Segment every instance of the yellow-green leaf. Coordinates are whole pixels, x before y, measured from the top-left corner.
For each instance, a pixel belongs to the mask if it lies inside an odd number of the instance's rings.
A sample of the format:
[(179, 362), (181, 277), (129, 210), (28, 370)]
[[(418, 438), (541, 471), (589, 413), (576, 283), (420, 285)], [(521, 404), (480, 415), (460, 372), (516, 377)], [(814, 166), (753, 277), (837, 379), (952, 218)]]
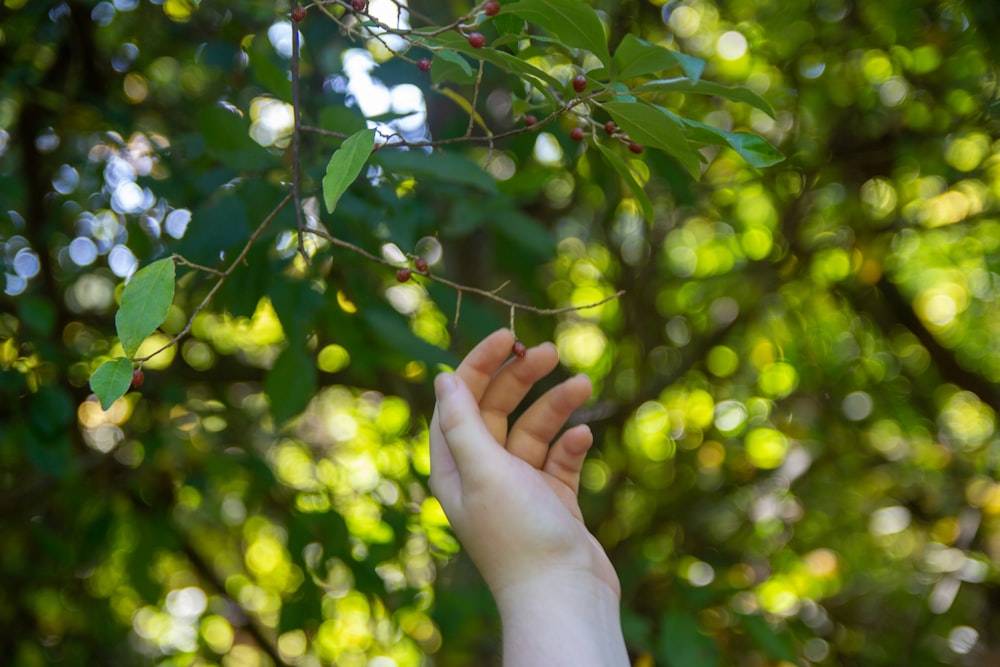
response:
[(706, 65), (704, 60), (662, 47), (642, 39), (632, 34), (627, 34), (616, 49), (613, 59), (616, 70), (616, 79), (626, 79), (643, 75), (654, 74), (677, 66), (681, 67), (689, 81), (698, 82)]
[(686, 78), (675, 78), (647, 82), (633, 89), (633, 93), (664, 92), (690, 93), (710, 95), (724, 98), (732, 101), (744, 103), (760, 110), (774, 118), (775, 114), (773, 107), (761, 96), (748, 88), (727, 86), (713, 82), (701, 80), (696, 82)]
[(652, 223), (654, 215), (652, 204), (643, 188), (638, 182), (632, 173), (624, 159), (612, 150), (599, 142), (594, 142), (601, 153), (625, 182), (627, 183), (640, 207), (644, 218), (647, 222)]
[(610, 66), (611, 59), (603, 26), (595, 11), (586, 3), (575, 0), (523, 0), (503, 7), (504, 11), (519, 16), (527, 21), (543, 28), (556, 38), (564, 45), (571, 48), (584, 48), (599, 58), (606, 66)]
[(674, 117), (653, 106), (639, 102), (607, 102), (602, 106), (622, 129), (628, 133), (632, 140), (649, 147), (663, 150), (676, 157), (695, 179), (700, 175), (700, 157), (689, 144), (682, 124)]
[(784, 160), (783, 154), (763, 138), (755, 134), (746, 132), (730, 132), (702, 123), (684, 118), (684, 122), (691, 128), (687, 131), (690, 138), (695, 141), (704, 144), (726, 146), (730, 147), (742, 156), (746, 162), (755, 167), (762, 168), (774, 165)]

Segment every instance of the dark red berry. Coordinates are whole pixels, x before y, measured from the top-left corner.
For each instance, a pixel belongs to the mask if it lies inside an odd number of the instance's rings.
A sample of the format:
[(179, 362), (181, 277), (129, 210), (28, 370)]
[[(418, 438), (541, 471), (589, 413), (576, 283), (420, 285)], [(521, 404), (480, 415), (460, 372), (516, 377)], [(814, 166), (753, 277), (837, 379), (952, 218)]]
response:
[(641, 144), (634, 142), (630, 142), (628, 147), (631, 152), (635, 154), (641, 154), (645, 148)]
[(570, 138), (574, 141), (583, 141), (585, 134), (583, 129), (579, 127), (574, 127), (570, 132)]
[(614, 135), (617, 131), (617, 126), (614, 121), (607, 121), (604, 126), (605, 132), (610, 136)]
[(422, 58), (417, 61), (416, 65), (420, 71), (426, 72), (430, 71), (432, 67), (432, 61), (426, 58)]
[(366, 10), (367, 6), (367, 0), (352, 0), (352, 8), (357, 12), (362, 12)]
[(573, 88), (576, 92), (581, 93), (585, 91), (587, 87), (587, 80), (585, 76), (581, 75), (578, 75), (573, 79), (572, 84)]
[(537, 122), (537, 118), (533, 115), (528, 114), (524, 116), (523, 120), (525, 127), (531, 127)]
[(516, 341), (512, 347), (512, 352), (516, 357), (520, 358), (524, 358), (526, 354), (527, 349), (524, 343), (520, 341)]
[(397, 281), (403, 283), (409, 281), (411, 277), (412, 273), (410, 269), (406, 268), (402, 268), (397, 272), (396, 277)]
[(422, 273), (426, 273), (428, 270), (428, 265), (427, 261), (423, 258), (417, 258), (414, 263), (414, 265), (418, 272)]
[(131, 384), (131, 389), (136, 389), (142, 386), (144, 379), (144, 372), (140, 369), (135, 369), (133, 373)]
[(293, 21), (298, 22), (303, 21), (306, 17), (307, 12), (306, 8), (302, 7), (294, 7), (291, 12), (291, 17)]
[(494, 16), (500, 12), (501, 8), (500, 3), (495, 0), (491, 0), (483, 5), (483, 12), (488, 16)]
[(467, 38), (470, 45), (474, 48), (478, 49), (483, 47), (486, 42), (486, 38), (482, 34), (477, 32), (474, 32), (469, 34)]

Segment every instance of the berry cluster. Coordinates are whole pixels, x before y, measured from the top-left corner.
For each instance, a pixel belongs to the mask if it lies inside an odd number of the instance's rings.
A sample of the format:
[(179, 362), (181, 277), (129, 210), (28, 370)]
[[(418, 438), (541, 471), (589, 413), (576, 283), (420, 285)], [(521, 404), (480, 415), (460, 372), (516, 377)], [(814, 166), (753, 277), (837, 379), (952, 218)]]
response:
[[(430, 269), (428, 263), (423, 257), (417, 257), (412, 264), (417, 273), (426, 275)], [(396, 276), (397, 282), (404, 283), (409, 281), (413, 274), (413, 270), (405, 267), (398, 270)]]
[[(618, 137), (621, 141), (627, 145), (629, 150), (635, 154), (641, 154), (645, 150), (643, 145), (634, 141), (630, 140), (627, 134), (622, 133), (614, 121), (609, 120), (604, 124), (603, 128), (606, 134), (610, 137)], [(582, 141), (585, 136), (585, 132), (583, 128), (579, 127), (573, 127), (570, 132), (570, 138), (575, 141)]]

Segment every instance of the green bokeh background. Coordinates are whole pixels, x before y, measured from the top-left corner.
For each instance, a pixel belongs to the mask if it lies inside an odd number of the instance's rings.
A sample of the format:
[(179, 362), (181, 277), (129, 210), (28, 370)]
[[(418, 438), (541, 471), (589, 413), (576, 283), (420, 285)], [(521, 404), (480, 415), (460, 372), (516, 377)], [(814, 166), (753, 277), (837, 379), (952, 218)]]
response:
[[(541, 128), (560, 150), (538, 153), (536, 132), (497, 143), (449, 145), (437, 167), (405, 179), (359, 180), (331, 216), (306, 207), (330, 233), (377, 254), (385, 243), (413, 253), (441, 247), (430, 270), (462, 284), (480, 287), (540, 308), (580, 306), (626, 290), (606, 306), (549, 317), (519, 312), (515, 329), (527, 344), (555, 340), (567, 372), (588, 373), (597, 396), (578, 418), (591, 424), (598, 442), (583, 472), (582, 508), (622, 576), (625, 637), (635, 664), (686, 667), (721, 665), (993, 665), (1000, 661), (1000, 435), (1000, 105), (997, 58), (1000, 12), (991, 0), (819, 0), (638, 2), (594, 0), (613, 48), (629, 33), (706, 60), (705, 80), (748, 87), (775, 107), (775, 118), (745, 104), (699, 95), (668, 94), (660, 102), (683, 117), (768, 138), (787, 160), (756, 170), (731, 150), (709, 149), (700, 181), (661, 151), (619, 152), (653, 204), (653, 220), (591, 142), (572, 143), (569, 116)], [(5, 0), (0, 10), (0, 245), (8, 277), (32, 250), (39, 268), (22, 292), (9, 277), (0, 322), (0, 653), (10, 665), (342, 665), (346, 667), (498, 664), (499, 628), (493, 603), (429, 492), (426, 424), (432, 405), (431, 376), (510, 318), (505, 307), (465, 294), (456, 325), (456, 291), (418, 279), (400, 286), (393, 271), (339, 248), (311, 241), (312, 264), (294, 260), (294, 213), (284, 209), (179, 346), (145, 364), (145, 384), (103, 412), (88, 389), (89, 374), (116, 350), (114, 314), (121, 279), (107, 268), (110, 247), (127, 247), (142, 264), (175, 251), (194, 263), (222, 266), (284, 195), (291, 175), (289, 151), (252, 140), (268, 100), (290, 100), (287, 65), (266, 34), (291, 8), (282, 2), (45, 2)], [(345, 50), (367, 45), (312, 6), (302, 26), (303, 122), (347, 133), (362, 123), (335, 82)], [(439, 88), (473, 99), (457, 65), (428, 75), (372, 45), (380, 81), (421, 87), (435, 139), (462, 135), (469, 115)], [(527, 105), (540, 117), (552, 110), (526, 96), (519, 76), (486, 66), (477, 106), (495, 133), (518, 127)], [(178, 266), (177, 297), (155, 345), (180, 330), (213, 283), (212, 275)], [(106, 179), (125, 162), (154, 203), (143, 213), (115, 213)], [(540, 41), (519, 56), (566, 83), (586, 59)], [(307, 134), (302, 152), (305, 194), (314, 198), (335, 141)], [(434, 22), (448, 22), (472, 9), (466, 2), (413, 3)], [(183, 239), (152, 233), (175, 208), (193, 213)], [(73, 263), (69, 244), (86, 235), (101, 252), (90, 265)], [(460, 158), (488, 164), (489, 180)]]

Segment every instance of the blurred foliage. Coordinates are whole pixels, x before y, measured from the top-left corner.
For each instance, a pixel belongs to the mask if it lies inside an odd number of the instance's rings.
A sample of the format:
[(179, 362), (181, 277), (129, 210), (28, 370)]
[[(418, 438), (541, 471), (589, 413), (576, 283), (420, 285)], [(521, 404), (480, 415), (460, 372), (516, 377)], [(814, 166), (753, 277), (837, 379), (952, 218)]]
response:
[[(554, 338), (569, 370), (590, 374), (599, 391), (580, 419), (592, 423), (599, 443), (583, 472), (582, 506), (622, 576), (625, 635), (637, 665), (995, 665), (1000, 658), (1000, 335), (1000, 103), (996, 63), (1000, 16), (992, 0), (698, 0), (595, 2), (612, 50), (636, 36), (695, 58), (677, 60), (688, 78), (747, 89), (729, 99), (664, 87), (657, 98), (696, 137), (715, 136), (701, 168), (679, 149), (632, 155), (594, 140), (570, 141), (571, 114), (495, 144), (458, 144), (422, 157), (384, 151), (328, 217), (319, 210), (320, 181), (337, 140), (305, 134), (301, 152), (308, 223), (387, 258), (422, 253), (435, 273), (488, 290), (511, 280), (503, 295), (540, 307), (582, 306), (625, 288), (621, 300), (552, 318), (521, 313), (516, 331), (528, 344)], [(455, 291), (418, 279), (399, 285), (392, 270), (313, 237), (304, 240), (312, 264), (296, 259), (295, 211), (283, 208), (180, 344), (144, 363), (145, 383), (103, 411), (89, 389), (90, 374), (105, 360), (124, 355), (113, 325), (123, 277), (170, 253), (221, 270), (286, 193), (291, 179), (288, 3), (179, 0), (4, 1), (0, 9), (0, 231), (6, 280), (0, 316), (0, 654), (9, 665), (462, 665), (495, 663), (499, 632), (492, 603), (426, 489), (430, 376), (508, 318), (507, 309), (467, 295), (455, 326)], [(359, 107), (389, 99), (378, 120), (438, 138), (463, 135), (476, 73), (456, 41), (427, 75), (374, 40), (366, 43), (311, 6), (302, 28), (303, 122), (347, 135), (365, 126)], [(495, 133), (520, 128), (524, 113), (550, 114), (553, 100), (525, 94), (524, 77), (567, 86), (579, 67), (600, 65), (558, 43), (591, 39), (551, 25), (554, 41), (536, 40), (511, 60), (485, 67), (476, 106)], [(148, 355), (180, 331), (214, 284), (214, 276), (179, 265), (175, 297), (163, 325), (138, 350)], [(747, 132), (764, 136), (789, 158), (776, 166), (730, 149)], [(446, 23), (471, 11), (468, 2), (415, 5), (431, 22)], [(519, 25), (503, 13), (481, 27), (490, 40), (516, 44)], [(369, 83), (361, 100), (351, 80)]]

